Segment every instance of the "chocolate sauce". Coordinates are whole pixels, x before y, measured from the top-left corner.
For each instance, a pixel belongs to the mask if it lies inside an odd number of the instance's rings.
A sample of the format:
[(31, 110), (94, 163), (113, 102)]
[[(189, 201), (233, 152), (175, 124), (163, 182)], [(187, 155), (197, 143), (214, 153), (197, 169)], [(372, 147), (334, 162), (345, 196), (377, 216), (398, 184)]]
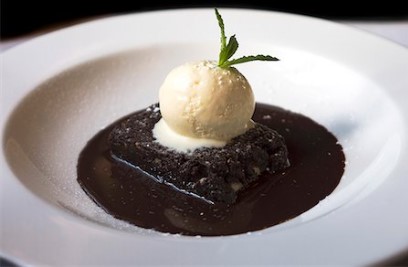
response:
[(79, 156), (78, 167), (78, 181), (87, 194), (108, 213), (115, 217), (144, 228), (157, 230), (161, 232), (188, 235), (214, 236), (239, 234), (263, 229), (291, 219), (310, 209), (332, 192), (338, 184), (343, 174), (345, 165), (345, 156), (336, 138), (325, 128), (305, 116), (276, 107), (258, 103), (253, 117), (254, 121), (276, 130), (284, 137), (289, 153), (290, 167), (279, 173), (271, 174), (266, 173), (247, 189), (239, 193), (238, 199), (234, 204), (210, 203), (194, 196), (179, 191), (170, 185), (159, 182), (151, 176), (140, 170), (112, 157), (109, 150), (108, 136), (115, 123), (100, 132), (90, 140)]

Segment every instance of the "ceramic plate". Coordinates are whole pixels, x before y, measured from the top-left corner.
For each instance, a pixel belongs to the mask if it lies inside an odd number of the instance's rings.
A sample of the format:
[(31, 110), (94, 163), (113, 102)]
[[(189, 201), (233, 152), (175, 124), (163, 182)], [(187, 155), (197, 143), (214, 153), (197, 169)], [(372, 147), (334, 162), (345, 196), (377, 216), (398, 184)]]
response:
[(270, 54), (280, 58), (281, 62), (255, 62), (237, 66), (251, 82), (257, 101), (271, 104), (305, 114), (324, 125), (335, 134), (344, 148), (347, 160), (346, 170), (341, 182), (334, 192), (315, 207), (294, 219), (269, 229), (241, 235), (222, 237), (191, 237), (163, 234), (131, 226), (108, 215), (95, 205), (82, 191), (76, 181), (76, 165), (79, 152), (92, 136), (118, 118), (156, 102), (159, 87), (167, 73), (174, 67), (187, 61), (218, 58), (219, 29), (212, 9), (186, 9), (143, 13), (119, 16), (82, 24), (39, 37), (2, 53), (1, 137), (2, 143), (1, 164), (1, 255), (23, 265), (97, 265), (198, 264), (203, 265), (224, 264), (348, 264), (357, 265), (379, 263), (406, 252), (408, 248), (408, 216), (406, 211), (408, 180), (408, 148), (407, 143), (408, 53), (405, 48), (363, 32), (323, 20), (281, 13), (238, 9), (221, 9), (228, 35), (236, 34), (240, 43), (239, 55), (259, 53)]

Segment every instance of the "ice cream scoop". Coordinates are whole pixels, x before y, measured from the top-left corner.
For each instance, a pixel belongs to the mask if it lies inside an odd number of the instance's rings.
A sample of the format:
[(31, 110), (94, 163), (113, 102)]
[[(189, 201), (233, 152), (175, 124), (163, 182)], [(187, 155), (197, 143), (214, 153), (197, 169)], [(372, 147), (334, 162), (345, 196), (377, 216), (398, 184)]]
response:
[(254, 96), (250, 85), (245, 77), (236, 69), (232, 67), (226, 68), (219, 67), (215, 61), (199, 61), (195, 62), (186, 63), (172, 70), (165, 79), (160, 89), (159, 95), (160, 109), (164, 121), (170, 129), (183, 136), (198, 138), (210, 139), (222, 141), (227, 141), (243, 133), (254, 125), (251, 119), (255, 106)]
[(227, 40), (223, 20), (217, 9), (214, 10), (217, 18), (221, 34), (221, 45), (218, 62), (212, 61), (202, 61), (186, 63), (172, 70), (165, 79), (160, 89), (159, 96), (160, 107), (162, 118), (154, 127), (153, 133), (158, 142), (165, 146), (181, 151), (191, 151), (200, 147), (219, 147), (224, 145), (233, 138), (244, 133), (255, 125), (251, 119), (255, 108), (254, 96), (250, 85), (245, 77), (236, 69), (232, 65), (255, 61), (279, 61), (275, 57), (259, 54), (231, 59), (239, 47), (235, 34)]

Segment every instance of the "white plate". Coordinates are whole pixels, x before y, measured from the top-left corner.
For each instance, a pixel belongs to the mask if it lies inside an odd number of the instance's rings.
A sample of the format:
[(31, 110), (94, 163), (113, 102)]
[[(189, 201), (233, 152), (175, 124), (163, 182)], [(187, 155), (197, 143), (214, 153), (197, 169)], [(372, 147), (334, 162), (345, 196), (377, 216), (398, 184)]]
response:
[(100, 20), (72, 27), (34, 39), (2, 54), (1, 139), (3, 143), (1, 156), (1, 255), (22, 264), (70, 265), (221, 264), (346, 264), (361, 265), (381, 262), (408, 250), (408, 216), (406, 211), (408, 182), (408, 153), (406, 130), (408, 110), (405, 100), (408, 96), (408, 53), (406, 49), (385, 40), (333, 23), (308, 17), (263, 11), (220, 9), (225, 21), (227, 34), (236, 33), (241, 45), (238, 54), (269, 53), (282, 59), (277, 63), (256, 62), (238, 66), (252, 83), (257, 100), (277, 105), (306, 114), (324, 125), (336, 134), (345, 149), (347, 160), (346, 172), (338, 189), (315, 208), (284, 224), (251, 234), (223, 237), (203, 238), (165, 235), (131, 226), (110, 217), (89, 200), (76, 183), (76, 162), (78, 154), (89, 138), (119, 117), (157, 101), (157, 91), (166, 73), (175, 66), (189, 60), (216, 58), (218, 53), (219, 32), (212, 8), (141, 13)]

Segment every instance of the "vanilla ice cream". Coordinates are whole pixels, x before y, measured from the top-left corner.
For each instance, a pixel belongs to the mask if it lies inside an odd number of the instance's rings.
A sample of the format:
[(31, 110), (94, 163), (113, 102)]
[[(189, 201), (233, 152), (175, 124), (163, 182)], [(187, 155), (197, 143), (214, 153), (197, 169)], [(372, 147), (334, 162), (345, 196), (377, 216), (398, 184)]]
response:
[[(165, 136), (164, 131), (171, 130), (180, 136), (196, 139), (205, 145), (205, 143), (219, 145), (225, 143), (234, 137), (244, 133), (254, 125), (251, 119), (255, 106), (254, 96), (250, 85), (244, 76), (236, 69), (232, 67), (226, 68), (222, 68), (218, 67), (216, 62), (210, 61), (200, 61), (198, 62), (186, 63), (172, 70), (166, 78), (160, 89), (159, 96), (161, 114), (163, 118), (159, 125), (161, 133), (156, 134), (156, 138), (161, 139)], [(172, 139), (174, 139), (174, 133), (172, 133)], [(167, 138), (167, 142), (171, 139)], [(164, 123), (168, 125), (163, 126)]]

